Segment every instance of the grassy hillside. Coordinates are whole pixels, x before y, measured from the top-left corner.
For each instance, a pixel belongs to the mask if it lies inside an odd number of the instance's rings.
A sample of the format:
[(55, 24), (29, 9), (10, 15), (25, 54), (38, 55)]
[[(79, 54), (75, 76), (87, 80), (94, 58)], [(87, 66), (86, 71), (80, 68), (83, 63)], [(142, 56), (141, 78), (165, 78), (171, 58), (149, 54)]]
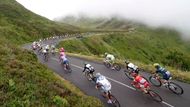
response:
[(68, 82), (57, 77), (54, 73), (38, 62), (37, 57), (32, 53), (28, 51), (20, 49), (16, 46), (6, 43), (2, 40), (0, 40), (0, 49), (1, 47), (0, 53), (1, 57), (0, 62), (1, 69), (0, 67), (0, 104), (1, 106), (12, 107), (26, 107), (30, 106), (33, 107), (54, 107), (52, 106), (61, 107), (92, 107), (92, 105), (96, 104), (97, 106), (102, 107), (102, 105), (99, 100), (95, 99), (96, 98), (86, 96), (73, 86), (68, 84)]
[(12, 41), (15, 43), (21, 43), (33, 40), (41, 37), (50, 36), (54, 34), (62, 34), (66, 32), (73, 32), (78, 29), (77, 28), (67, 24), (61, 24), (61, 25), (33, 13), (28, 10), (26, 10), (23, 6), (19, 4), (14, 0), (1, 0), (0, 3), (0, 30), (1, 36), (4, 36), (11, 41)]
[(190, 71), (190, 54), (189, 56), (190, 50), (189, 46), (190, 47), (189, 43), (186, 43), (181, 40), (178, 33), (176, 31), (163, 29), (162, 28), (153, 30), (145, 27), (138, 27), (134, 32), (118, 33), (114, 33), (105, 35), (105, 34), (98, 36), (86, 37), (88, 38), (70, 40), (61, 42), (58, 46), (63, 46), (68, 52), (77, 53), (88, 55), (94, 55), (103, 56), (104, 53), (107, 52), (114, 54), (116, 58), (123, 59), (129, 59), (135, 62), (140, 62), (146, 65), (152, 64), (156, 62), (160, 63), (165, 66), (169, 66), (176, 70), (189, 71)]
[(49, 20), (35, 14), (27, 10), (19, 4), (14, 0), (1, 0), (0, 3), (0, 57), (1, 55), (0, 62), (0, 105), (4, 107), (66, 107), (91, 107), (95, 104), (99, 107), (103, 106), (100, 101), (92, 97), (86, 96), (82, 92), (67, 81), (62, 79), (49, 70), (44, 66), (38, 62), (37, 57), (31, 52), (24, 50), (17, 45), (31, 41), (35, 39), (40, 38), (47, 36), (52, 36), (52, 34), (61, 34), (69, 32), (71, 33), (75, 31), (76, 28), (68, 25), (59, 25)]

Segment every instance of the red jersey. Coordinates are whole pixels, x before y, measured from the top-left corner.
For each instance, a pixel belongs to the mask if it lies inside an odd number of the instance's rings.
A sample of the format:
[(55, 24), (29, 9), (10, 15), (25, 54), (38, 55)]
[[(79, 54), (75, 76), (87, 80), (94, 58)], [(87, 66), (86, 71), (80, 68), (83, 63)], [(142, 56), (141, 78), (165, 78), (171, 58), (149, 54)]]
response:
[(143, 76), (137, 75), (139, 76), (136, 76), (134, 80), (141, 85), (143, 85), (146, 89), (149, 85), (149, 84), (147, 80), (142, 77)]

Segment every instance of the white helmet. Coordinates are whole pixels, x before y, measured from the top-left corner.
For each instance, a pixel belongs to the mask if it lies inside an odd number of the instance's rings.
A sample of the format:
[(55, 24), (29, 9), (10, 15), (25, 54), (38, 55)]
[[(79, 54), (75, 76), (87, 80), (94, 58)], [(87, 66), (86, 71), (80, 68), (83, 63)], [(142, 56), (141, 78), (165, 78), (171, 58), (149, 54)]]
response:
[(97, 78), (101, 76), (102, 75), (98, 72), (97, 74), (96, 72), (96, 76)]

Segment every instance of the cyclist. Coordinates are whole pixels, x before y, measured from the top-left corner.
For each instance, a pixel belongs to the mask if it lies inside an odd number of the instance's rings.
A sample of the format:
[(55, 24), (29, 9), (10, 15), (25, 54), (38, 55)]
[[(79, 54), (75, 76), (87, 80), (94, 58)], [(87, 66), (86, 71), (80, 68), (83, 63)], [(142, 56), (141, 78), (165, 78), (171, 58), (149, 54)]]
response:
[(96, 87), (95, 85), (96, 89), (101, 89), (102, 93), (103, 91), (103, 96), (107, 98), (107, 103), (112, 103), (111, 99), (109, 94), (110, 94), (111, 87), (111, 83), (107, 80), (105, 76), (101, 75), (100, 73), (96, 73), (95, 77), (96, 81), (95, 79), (96, 83)]
[(51, 48), (51, 53), (54, 54), (55, 54), (55, 47), (52, 43)]
[(68, 60), (65, 55), (61, 54), (60, 58), (60, 62), (63, 63), (64, 69), (65, 71), (66, 69), (66, 65), (68, 62)]
[(133, 82), (131, 84), (135, 87), (139, 89), (144, 93), (145, 93), (149, 92), (147, 91), (150, 87), (150, 85), (146, 79), (140, 75), (136, 73), (133, 73), (132, 75), (134, 78)]
[(60, 50), (60, 56), (63, 55), (65, 55), (65, 51), (63, 47), (61, 47)]
[[(157, 77), (159, 73), (160, 75), (161, 73), (163, 80), (164, 78), (163, 85), (165, 85), (165, 83), (169, 82), (168, 81), (171, 77), (171, 75), (169, 71), (162, 67), (157, 63), (155, 63), (154, 66), (156, 68), (156, 72), (155, 70)], [(168, 84), (166, 84), (166, 85), (167, 85)]]
[[(43, 47), (42, 52), (44, 56), (46, 55), (48, 55), (49, 51), (49, 45), (47, 45)], [(46, 57), (47, 57), (48, 56), (46, 56)]]
[(134, 64), (127, 60), (124, 62), (126, 63), (126, 67), (127, 69), (132, 71), (133, 73), (137, 73), (138, 75), (139, 71), (138, 66), (134, 65)]
[(93, 72), (95, 71), (94, 67), (89, 64), (85, 63), (84, 66), (83, 73), (86, 71), (93, 76)]
[(35, 40), (32, 44), (32, 48), (34, 51), (37, 47), (37, 42)]
[(111, 63), (112, 69), (114, 69), (113, 64), (115, 60), (115, 59), (114, 55), (110, 54), (109, 55), (106, 51), (105, 56), (105, 61), (109, 61), (107, 62)]

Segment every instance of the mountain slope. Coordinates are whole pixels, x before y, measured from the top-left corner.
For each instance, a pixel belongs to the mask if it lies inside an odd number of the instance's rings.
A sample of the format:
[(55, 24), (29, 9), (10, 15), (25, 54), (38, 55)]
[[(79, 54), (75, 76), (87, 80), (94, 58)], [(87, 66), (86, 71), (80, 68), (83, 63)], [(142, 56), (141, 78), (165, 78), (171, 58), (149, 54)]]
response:
[(36, 39), (48, 36), (52, 36), (52, 34), (58, 34), (71, 33), (78, 29), (69, 25), (64, 24), (64, 26), (51, 21), (35, 14), (27, 10), (19, 4), (14, 0), (1, 0), (0, 3), (0, 57), (1, 55), (0, 62), (0, 105), (3, 107), (64, 107), (76, 107), (81, 106), (85, 107), (90, 107), (95, 104), (99, 107), (103, 106), (101, 102), (95, 98), (84, 95), (81, 91), (65, 80), (60, 79), (60, 77), (56, 76), (52, 71), (48, 70), (45, 66), (38, 62), (36, 55), (29, 51), (22, 49), (19, 45)]
[(117, 60), (121, 63), (124, 64), (124, 59), (128, 59), (139, 66), (139, 67), (144, 69), (147, 71), (152, 71), (156, 70), (153, 67), (153, 63), (159, 63), (163, 66), (164, 66), (169, 70), (172, 72), (173, 78), (175, 78), (182, 81), (190, 83), (190, 57), (189, 52), (190, 54), (190, 48), (189, 50), (190, 45), (188, 45), (181, 40), (178, 33), (174, 31), (171, 31), (163, 29), (149, 30), (151, 29), (141, 29), (137, 28), (135, 32), (116, 33), (104, 34), (96, 35), (84, 38), (64, 41), (59, 44), (59, 47), (64, 47), (67, 52), (79, 54), (80, 57), (81, 53), (83, 55), (103, 57), (105, 52), (107, 52), (115, 55)]
[(10, 35), (5, 37), (8, 39), (11, 39), (12, 41), (17, 42), (27, 41), (31, 39), (36, 39), (40, 37), (51, 36), (49, 35), (58, 34), (62, 34), (66, 32), (72, 32), (78, 29), (78, 28), (72, 26), (67, 24), (63, 24), (61, 25), (45, 18), (35, 14), (26, 9), (22, 6), (13, 0), (1, 0), (0, 3), (0, 28), (1, 36), (4, 35)]
[(131, 32), (119, 33), (101, 34), (98, 36), (94, 36), (86, 38), (73, 40), (63, 41), (65, 42), (60, 43), (60, 46), (64, 46), (69, 52), (79, 53), (91, 55), (91, 54), (100, 56), (106, 52), (109, 52), (116, 55), (117, 58), (124, 59), (126, 58), (142, 62), (148, 64), (156, 62), (171, 66), (182, 70), (190, 70), (190, 61), (188, 60), (190, 57), (189, 52), (190, 54), (189, 44), (181, 40), (179, 33), (173, 30), (162, 29), (162, 28), (157, 29), (153, 30), (145, 27), (138, 27), (135, 31)]
[(125, 20), (124, 18), (118, 17), (114, 17), (108, 18), (100, 17), (94, 18), (86, 16), (77, 16), (79, 17), (71, 16), (66, 16), (66, 17), (59, 19), (57, 19), (58, 22), (69, 23), (67, 24), (78, 26), (76, 27), (80, 27), (82, 28), (94, 30), (94, 29), (99, 30), (125, 30), (134, 29), (134, 28), (137, 23), (131, 22), (133, 21)]

